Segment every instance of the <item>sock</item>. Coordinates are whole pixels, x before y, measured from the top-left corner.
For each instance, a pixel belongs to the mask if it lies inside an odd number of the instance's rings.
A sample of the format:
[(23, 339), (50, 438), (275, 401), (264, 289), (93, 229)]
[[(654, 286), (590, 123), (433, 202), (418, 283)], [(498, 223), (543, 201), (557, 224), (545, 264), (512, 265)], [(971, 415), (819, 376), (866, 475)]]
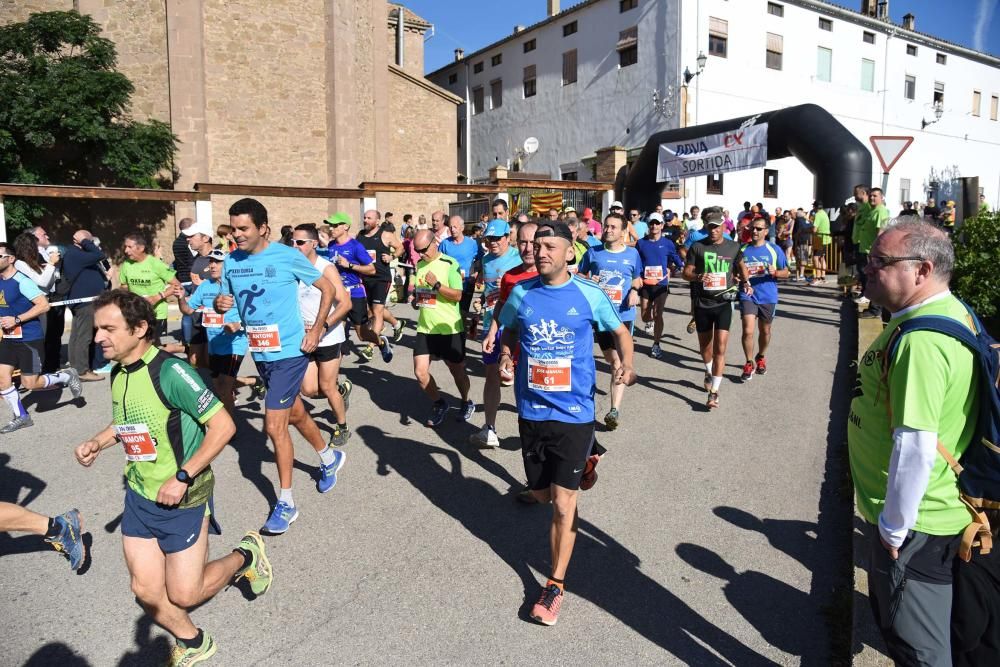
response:
[(183, 639), (179, 637), (177, 639), (178, 644), (185, 648), (198, 648), (204, 643), (204, 632), (199, 628), (196, 636), (191, 639)]
[(50, 539), (56, 538), (59, 534), (61, 532), (60, 527), (53, 518), (48, 518), (48, 527), (44, 537)]
[(50, 387), (56, 384), (68, 385), (71, 376), (65, 372), (55, 372), (57, 373), (47, 374), (41, 376), (45, 383), (46, 388)]
[(555, 577), (549, 577), (546, 583), (546, 587), (553, 584), (557, 586), (563, 592), (565, 589), (563, 580), (554, 578)]
[(721, 385), (722, 380), (722, 376), (712, 376), (711, 391), (717, 393)]
[(336, 459), (334, 451), (331, 447), (327, 446), (322, 450), (318, 452), (319, 455), (324, 466), (328, 466), (332, 464)]
[(232, 552), (240, 554), (243, 559), (243, 563), (238, 572), (243, 570), (251, 565), (252, 561), (252, 554), (247, 550), (241, 547), (235, 548)]
[(705, 363), (706, 373), (710, 375), (711, 375), (712, 371), (712, 362), (707, 362)]
[(294, 507), (294, 502), (291, 488), (285, 489), (281, 487), (279, 494), (279, 500), (288, 504), (289, 506)]
[(0, 392), (0, 396), (6, 401), (12, 412), (15, 418), (25, 417), (27, 414), (22, 404), (16, 387), (12, 385), (8, 390)]

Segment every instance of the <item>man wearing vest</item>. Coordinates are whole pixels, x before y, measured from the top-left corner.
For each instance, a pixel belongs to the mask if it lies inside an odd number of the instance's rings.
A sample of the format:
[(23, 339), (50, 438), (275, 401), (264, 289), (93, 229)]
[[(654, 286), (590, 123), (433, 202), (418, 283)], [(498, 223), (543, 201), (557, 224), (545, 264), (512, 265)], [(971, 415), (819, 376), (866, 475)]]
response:
[[(739, 295), (739, 303), (742, 316), (742, 344), (746, 360), (741, 377), (744, 383), (750, 381), (754, 374), (763, 375), (767, 372), (765, 355), (771, 338), (771, 328), (777, 308), (778, 298), (777, 278), (788, 278), (789, 272), (785, 255), (781, 249), (766, 240), (769, 229), (767, 221), (759, 217), (753, 219), (749, 228), (752, 236), (752, 243), (742, 248), (742, 261), (749, 281), (744, 283)], [(759, 320), (758, 354), (753, 357), (754, 335)]]
[(888, 646), (890, 657), (904, 665), (951, 665), (950, 617), (952, 601), (952, 562), (971, 516), (960, 500), (957, 477), (937, 450), (939, 443), (958, 460), (974, 438), (979, 401), (977, 367), (973, 353), (955, 338), (933, 331), (915, 331), (901, 337), (893, 359), (882, 359), (893, 332), (902, 322), (918, 316), (937, 315), (968, 324), (967, 310), (948, 290), (954, 259), (952, 244), (944, 232), (925, 222), (900, 222), (875, 238), (867, 258), (867, 296), (892, 314), (889, 323), (861, 359), (848, 424), (849, 460), (860, 512), (865, 521), (870, 550), (868, 569), (870, 598), (875, 619)]

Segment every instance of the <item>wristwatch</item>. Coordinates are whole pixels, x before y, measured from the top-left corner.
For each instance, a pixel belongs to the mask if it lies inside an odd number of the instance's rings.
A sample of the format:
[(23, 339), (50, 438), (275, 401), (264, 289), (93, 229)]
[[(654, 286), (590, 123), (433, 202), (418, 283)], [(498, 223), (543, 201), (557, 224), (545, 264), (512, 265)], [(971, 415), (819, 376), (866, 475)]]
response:
[(436, 292), (440, 290), (442, 284), (439, 280), (432, 287), (432, 289)]
[(183, 469), (179, 469), (174, 477), (180, 482), (185, 484), (189, 486), (194, 483), (194, 478), (190, 476), (188, 472)]
[(15, 316), (14, 318), (14, 322), (15, 326), (19, 326), (23, 323), (22, 322), (19, 316)]

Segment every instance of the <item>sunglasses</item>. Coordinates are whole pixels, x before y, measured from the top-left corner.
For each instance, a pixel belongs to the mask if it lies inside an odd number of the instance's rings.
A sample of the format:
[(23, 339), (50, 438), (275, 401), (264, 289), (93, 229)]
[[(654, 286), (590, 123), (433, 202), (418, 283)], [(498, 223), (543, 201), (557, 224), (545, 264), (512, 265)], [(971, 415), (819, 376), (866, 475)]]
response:
[(293, 243), (297, 246), (301, 246), (305, 244), (311, 242), (315, 242), (311, 239), (292, 239)]
[(4, 255), (0, 255), (0, 259), (7, 258), (13, 258), (16, 256), (8, 254), (2, 254)]
[(899, 257), (891, 256), (869, 255), (868, 262), (874, 269), (880, 269), (886, 266), (905, 261), (917, 261), (922, 262), (926, 259), (916, 256), (903, 256)]
[(651, 225), (660, 225), (664, 224), (664, 222), (659, 220), (653, 220), (649, 221), (650, 226)]
[(752, 227), (752, 230), (755, 231), (763, 231), (767, 230), (767, 227)]
[(434, 243), (431, 243), (421, 249), (419, 248), (414, 248), (415, 252), (416, 252), (421, 255), (426, 254), (427, 252), (433, 244)]
[(500, 241), (500, 240), (504, 238), (503, 236), (487, 236), (486, 238), (487, 242), (492, 243), (496, 243)]

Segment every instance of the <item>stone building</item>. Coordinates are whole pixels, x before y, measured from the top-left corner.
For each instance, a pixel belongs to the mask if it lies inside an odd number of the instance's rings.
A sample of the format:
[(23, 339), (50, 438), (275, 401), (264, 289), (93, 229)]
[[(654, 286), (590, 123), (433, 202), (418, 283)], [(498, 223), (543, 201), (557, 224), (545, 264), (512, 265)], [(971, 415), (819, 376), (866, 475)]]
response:
[[(402, 54), (396, 58), (400, 6), (377, 0), (133, 0), (125, 3), (102, 0), (20, 0), (0, 3), (0, 24), (22, 21), (35, 11), (75, 10), (93, 17), (118, 48), (119, 68), (135, 85), (131, 114), (140, 121), (153, 118), (168, 122), (179, 139), (176, 189), (190, 189), (194, 183), (352, 188), (364, 181), (399, 182), (456, 182), (456, 107), (463, 100), (424, 79), (423, 38), (431, 24), (404, 8)], [(360, 216), (359, 200), (261, 198), (271, 213), (272, 227), (318, 221), (336, 209)], [(377, 200), (382, 211), (425, 213), (446, 205), (453, 195), (383, 194)], [(194, 213), (190, 205), (176, 204), (156, 233), (167, 249), (175, 235), (175, 219)], [(236, 195), (213, 197), (213, 221), (217, 225), (227, 220), (226, 210)]]

